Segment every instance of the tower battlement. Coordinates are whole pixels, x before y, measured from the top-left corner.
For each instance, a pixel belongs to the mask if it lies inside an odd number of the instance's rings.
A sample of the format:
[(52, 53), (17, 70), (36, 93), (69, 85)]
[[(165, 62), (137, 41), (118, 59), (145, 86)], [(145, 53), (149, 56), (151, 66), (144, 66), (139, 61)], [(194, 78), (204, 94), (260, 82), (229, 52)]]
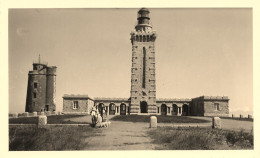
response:
[(56, 105), (55, 101), (56, 95), (56, 71), (57, 67), (56, 66), (52, 66), (48, 67), (46, 62), (41, 62), (39, 56), (39, 61), (37, 62), (33, 62), (33, 70), (28, 72), (28, 84), (27, 89), (26, 106), (25, 111), (28, 112), (32, 112), (51, 111), (55, 111), (56, 109)]

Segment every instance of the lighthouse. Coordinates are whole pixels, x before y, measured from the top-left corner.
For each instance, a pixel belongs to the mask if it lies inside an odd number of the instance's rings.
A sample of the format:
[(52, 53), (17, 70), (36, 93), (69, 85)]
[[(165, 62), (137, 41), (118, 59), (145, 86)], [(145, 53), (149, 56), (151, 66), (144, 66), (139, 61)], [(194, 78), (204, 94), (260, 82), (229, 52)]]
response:
[(135, 26), (135, 30), (131, 32), (132, 54), (131, 80), (131, 86), (130, 109), (130, 114), (156, 114), (156, 89), (155, 66), (155, 48), (156, 33), (153, 29), (150, 23), (150, 19), (149, 10), (145, 8), (141, 8), (138, 12), (137, 17), (137, 25)]

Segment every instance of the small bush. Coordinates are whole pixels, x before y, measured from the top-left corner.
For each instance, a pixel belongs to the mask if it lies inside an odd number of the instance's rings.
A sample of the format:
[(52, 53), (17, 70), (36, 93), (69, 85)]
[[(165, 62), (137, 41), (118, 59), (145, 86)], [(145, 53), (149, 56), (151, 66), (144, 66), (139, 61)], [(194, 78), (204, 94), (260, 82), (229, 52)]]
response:
[(18, 127), (9, 127), (9, 150), (12, 151), (27, 151), (52, 150), (80, 150), (84, 147), (86, 147), (84, 140), (87, 137), (95, 136), (99, 132), (89, 126), (84, 126), (80, 127), (74, 126), (57, 126), (59, 127), (54, 126), (47, 129), (34, 127), (20, 127), (16, 126)]
[[(231, 149), (253, 149), (253, 135), (249, 133), (242, 131), (238, 132), (207, 128), (179, 128), (165, 127), (161, 127), (163, 128), (158, 128), (154, 130), (150, 130), (148, 133), (153, 140), (154, 143), (159, 144), (159, 149), (180, 150), (215, 150), (226, 149), (224, 150)], [(232, 146), (228, 146), (231, 142)]]
[(254, 143), (253, 137), (253, 133), (251, 132), (252, 133), (245, 132), (242, 128), (239, 132), (231, 131), (230, 131), (226, 133), (227, 143), (231, 144), (233, 146), (239, 146), (243, 148), (248, 148), (253, 147)]

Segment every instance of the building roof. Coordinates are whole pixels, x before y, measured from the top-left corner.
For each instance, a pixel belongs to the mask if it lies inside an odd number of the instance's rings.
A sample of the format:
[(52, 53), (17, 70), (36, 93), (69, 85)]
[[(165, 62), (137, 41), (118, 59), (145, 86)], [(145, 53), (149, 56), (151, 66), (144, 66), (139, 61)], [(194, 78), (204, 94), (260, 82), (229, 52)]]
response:
[(193, 98), (193, 100), (227, 100), (228, 101), (229, 100), (228, 96), (199, 96), (201, 97)]
[[(193, 100), (227, 100), (227, 101), (229, 100), (228, 96), (199, 96), (201, 97), (191, 98), (160, 98), (156, 99), (156, 102), (191, 102)], [(105, 101), (114, 102), (121, 101), (126, 102), (130, 101), (130, 98), (111, 98), (101, 97), (97, 97), (93, 99), (88, 96), (89, 95), (75, 94), (64, 94), (63, 98), (68, 99), (89, 99), (95, 101)]]
[(141, 8), (138, 12), (139, 13), (144, 12), (148, 12), (149, 13), (150, 12), (149, 9), (145, 8)]
[(96, 101), (127, 101), (125, 102), (129, 101), (129, 98), (109, 98), (101, 97), (97, 97), (93, 99)]
[(66, 99), (87, 99), (94, 100), (87, 95), (75, 94), (74, 94), (64, 94), (63, 98)]
[(189, 102), (193, 99), (187, 98), (159, 98), (155, 100), (158, 102)]

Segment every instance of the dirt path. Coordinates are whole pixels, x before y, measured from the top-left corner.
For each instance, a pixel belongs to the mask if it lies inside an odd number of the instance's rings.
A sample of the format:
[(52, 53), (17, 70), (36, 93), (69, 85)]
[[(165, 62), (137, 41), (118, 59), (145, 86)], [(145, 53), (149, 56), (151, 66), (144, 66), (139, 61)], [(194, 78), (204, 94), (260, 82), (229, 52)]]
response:
[[(89, 137), (85, 138), (86, 146), (83, 150), (153, 150), (155, 147), (155, 145), (151, 143), (151, 140), (149, 136), (148, 137), (146, 133), (149, 129), (150, 131), (149, 124), (147, 123), (137, 123), (129, 122), (115, 121), (111, 121), (111, 124), (109, 128), (100, 128), (96, 129), (97, 136), (93, 137)], [(91, 122), (91, 117), (89, 116), (84, 116), (86, 117), (82, 117), (69, 119), (70, 120), (78, 122)], [(108, 119), (110, 119), (115, 116), (109, 116)]]
[(86, 139), (87, 145), (88, 146), (84, 149), (87, 150), (153, 150), (155, 147), (155, 145), (151, 143), (151, 139), (147, 136), (146, 131), (150, 129), (148, 123), (134, 123), (128, 122), (114, 121), (110, 123), (112, 125), (108, 128), (102, 128), (97, 130), (103, 131), (98, 136)]

